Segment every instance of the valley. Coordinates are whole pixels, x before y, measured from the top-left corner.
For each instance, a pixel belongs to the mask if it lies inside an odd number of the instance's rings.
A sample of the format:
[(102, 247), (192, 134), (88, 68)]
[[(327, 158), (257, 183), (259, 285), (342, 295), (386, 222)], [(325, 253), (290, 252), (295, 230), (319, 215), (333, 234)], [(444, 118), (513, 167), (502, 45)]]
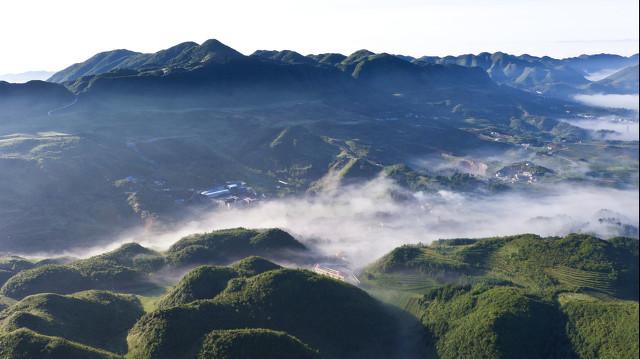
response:
[(638, 221), (639, 153), (637, 108), (611, 102), (612, 97), (637, 95), (637, 56), (588, 55), (558, 59), (496, 52), (473, 55), (412, 57), (360, 50), (347, 55), (329, 53), (304, 56), (294, 51), (259, 50), (247, 56), (213, 38), (201, 43), (185, 42), (151, 54), (121, 49), (102, 52), (53, 74), (47, 81), (0, 82), (0, 358), (128, 358), (632, 358), (638, 356)]

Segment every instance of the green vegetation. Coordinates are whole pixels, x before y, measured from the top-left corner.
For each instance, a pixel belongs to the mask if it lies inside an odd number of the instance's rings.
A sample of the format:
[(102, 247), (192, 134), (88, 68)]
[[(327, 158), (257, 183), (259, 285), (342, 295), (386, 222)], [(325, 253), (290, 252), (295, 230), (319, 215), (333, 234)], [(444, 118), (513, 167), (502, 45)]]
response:
[[(623, 111), (594, 109), (565, 100), (577, 90), (637, 91), (637, 57), (601, 55), (559, 60), (499, 53), (416, 59), (361, 50), (347, 56), (336, 54), (303, 56), (292, 51), (260, 51), (247, 57), (214, 39), (201, 44), (186, 42), (150, 55), (121, 50), (100, 53), (51, 77), (64, 85), (37, 81), (21, 84), (0, 83), (0, 248), (10, 252), (55, 251), (106, 242), (131, 228), (166, 229), (182, 221), (194, 211), (219, 206), (200, 191), (233, 180), (246, 181), (260, 194), (275, 197), (371, 179), (382, 172), (403, 186), (415, 191), (447, 190), (485, 192), (510, 188), (514, 178), (583, 182), (618, 188), (638, 188), (638, 143), (589, 139), (589, 132), (557, 119), (571, 117), (625, 116)], [(255, 256), (222, 268), (249, 255), (294, 261), (304, 258), (306, 248), (283, 230), (234, 229), (186, 236), (163, 254), (131, 243), (109, 253), (81, 260), (47, 259), (39, 262), (17, 257), (0, 258), (0, 357), (112, 358), (122, 354), (135, 358), (270, 356), (358, 358), (410, 357), (413, 349), (396, 345), (415, 335), (421, 349), (442, 357), (638, 357), (638, 241), (620, 237), (605, 241), (584, 234), (552, 239), (529, 235), (474, 240), (460, 239), (398, 248), (363, 271), (361, 285), (373, 294), (417, 316), (399, 322), (395, 312), (353, 286), (303, 271), (284, 269)], [(409, 168), (408, 159), (441, 158), (456, 165), (433, 172)], [(638, 229), (616, 215), (595, 219), (625, 235), (637, 236)], [(598, 83), (589, 83), (584, 74), (624, 66), (630, 67)], [(470, 155), (517, 154), (505, 163), (470, 160)], [(173, 286), (166, 279), (197, 266)], [(507, 182), (490, 178), (496, 170)], [(136, 297), (96, 291), (135, 293)]]
[(265, 329), (240, 329), (238, 330), (219, 330), (213, 331), (207, 335), (203, 341), (203, 345), (198, 357), (203, 359), (208, 358), (226, 359), (245, 358), (268, 358), (291, 359), (308, 359), (319, 358), (318, 353), (296, 338), (289, 335), (283, 332), (274, 331)]
[(156, 303), (156, 308), (168, 308), (182, 304), (186, 304), (199, 299), (212, 299), (226, 288), (228, 281), (239, 276), (237, 271), (231, 268), (225, 267), (200, 266), (187, 273), (171, 290)]
[(10, 333), (21, 328), (25, 328), (45, 336), (58, 337), (78, 343), (116, 353), (127, 353), (126, 336), (128, 331), (141, 316), (143, 312), (140, 302), (133, 296), (121, 295), (100, 291), (88, 291), (65, 296), (56, 294), (40, 294), (28, 296), (0, 313), (0, 333)]
[(105, 351), (99, 350), (64, 339), (57, 337), (52, 337), (39, 334), (27, 329), (19, 329), (6, 334), (0, 334), (0, 357), (8, 359), (38, 358), (47, 359), (116, 359), (120, 356)]
[(440, 358), (567, 358), (567, 343), (561, 343), (564, 337), (561, 317), (552, 304), (534, 296), (529, 295), (522, 289), (511, 287), (495, 287), (478, 285), (474, 286), (454, 287), (448, 286), (433, 290), (421, 299), (416, 313), (438, 341), (435, 345)]
[[(238, 278), (230, 280), (225, 289), (214, 298), (157, 310), (145, 315), (129, 333), (129, 355), (133, 358), (193, 358), (201, 350), (204, 337), (212, 330), (251, 328), (262, 328), (283, 331), (318, 349), (321, 355), (334, 358), (387, 358), (397, 349), (397, 323), (389, 311), (362, 291), (352, 286), (305, 271), (281, 269), (275, 269), (247, 278)], [(204, 273), (200, 268), (197, 273)]]
[(575, 295), (567, 295), (560, 299), (561, 309), (567, 319), (567, 335), (580, 358), (637, 358), (639, 353), (638, 340), (639, 331), (638, 320), (638, 314), (639, 306), (637, 301), (605, 301), (595, 298), (575, 297)]
[(428, 245), (406, 246), (397, 248), (365, 269), (360, 278), (367, 289), (375, 296), (405, 309), (417, 317), (429, 331), (433, 339), (430, 345), (440, 358), (489, 358), (506, 357), (529, 358), (633, 358), (638, 356), (638, 239), (616, 238), (606, 241), (587, 235), (572, 234), (562, 238), (525, 235), (498, 238), (441, 240)]
[(148, 273), (156, 271), (165, 265), (165, 258), (161, 254), (143, 247), (136, 243), (123, 244), (120, 248), (105, 254), (74, 262), (69, 264), (70, 267), (75, 268), (91, 281), (93, 288), (125, 291), (130, 290), (138, 290), (146, 285), (151, 285), (148, 281)]
[(34, 267), (34, 263), (23, 258), (16, 256), (11, 256), (7, 257), (0, 257), (0, 285), (4, 284), (10, 277), (21, 271)]
[(543, 238), (533, 235), (525, 235), (475, 240), (460, 239), (439, 241), (427, 246), (405, 246), (397, 248), (365, 269), (363, 277), (370, 286), (387, 288), (394, 275), (401, 278), (423, 278), (423, 282), (436, 281), (438, 286), (449, 283), (474, 283), (481, 280), (506, 281), (548, 295), (569, 291), (594, 291), (622, 298), (638, 299), (638, 241), (630, 238), (616, 238), (606, 241), (592, 236), (572, 234), (562, 238)]
[(190, 235), (180, 240), (170, 247), (167, 253), (167, 259), (173, 266), (190, 266), (209, 263), (224, 264), (250, 256), (256, 255), (272, 258), (284, 258), (288, 255), (295, 255), (297, 251), (302, 251), (306, 249), (304, 245), (297, 241), (290, 234), (278, 229), (252, 230), (241, 228), (222, 230), (209, 233)]
[(0, 289), (0, 293), (9, 297), (17, 299), (21, 299), (29, 295), (38, 293), (49, 292), (65, 294), (90, 289), (91, 285), (89, 279), (84, 276), (77, 269), (66, 266), (56, 265), (48, 265), (28, 270), (23, 271), (10, 278)]
[(8, 307), (12, 305), (16, 302), (16, 300), (5, 296), (0, 295), (0, 311), (1, 311)]
[[(9, 258), (4, 263), (6, 270), (19, 270), (4, 284), (0, 316), (0, 356), (11, 358), (33, 357), (58, 358), (115, 358), (123, 355), (130, 359), (163, 358), (234, 358), (238, 357), (353, 358), (433, 357), (444, 358), (634, 358), (638, 356), (638, 240), (620, 237), (605, 241), (586, 234), (544, 238), (530, 234), (495, 238), (438, 240), (429, 245), (406, 245), (395, 249), (364, 269), (359, 277), (368, 293), (351, 285), (304, 270), (285, 269), (261, 257), (250, 256), (229, 265), (201, 265), (190, 270), (173, 286), (152, 285), (160, 275), (202, 262), (219, 262), (248, 253), (282, 254), (304, 250), (304, 246), (280, 229), (252, 230), (240, 228), (184, 237), (163, 254), (132, 243), (101, 255), (60, 265)], [(137, 293), (132, 295), (85, 289), (98, 287)], [(42, 293), (55, 290), (74, 294)], [(373, 297), (395, 305), (388, 307)]]
[(532, 293), (526, 289), (505, 285), (479, 283), (474, 285), (447, 285), (430, 290), (420, 298), (410, 301), (406, 308), (421, 320), (435, 339), (434, 346), (440, 358), (493, 358), (502, 357), (533, 358), (634, 358), (638, 356), (638, 302), (603, 299), (583, 294), (563, 293), (559, 301)]
[(234, 263), (231, 267), (237, 271), (241, 275), (246, 277), (255, 275), (269, 271), (278, 269), (283, 268), (278, 265), (263, 258), (255, 256), (251, 256), (243, 259), (239, 261)]
[(199, 299), (212, 299), (224, 290), (231, 279), (241, 277), (245, 278), (272, 270), (280, 269), (281, 267), (260, 257), (248, 257), (228, 267), (210, 266), (201, 266), (192, 270), (182, 277), (178, 283), (156, 303), (156, 308), (166, 308), (192, 302)]
[[(0, 294), (15, 299), (21, 299), (28, 295), (45, 292), (63, 294), (67, 294), (90, 289), (111, 290), (121, 292), (143, 294), (156, 291), (160, 287), (153, 278), (154, 274), (167, 267), (190, 268), (199, 264), (213, 263), (224, 264), (253, 255), (261, 255), (271, 258), (290, 258), (307, 249), (287, 232), (277, 229), (253, 230), (237, 228), (202, 234), (190, 235), (178, 241), (165, 253), (156, 252), (135, 243), (125, 244), (111, 252), (61, 265), (50, 264), (34, 267), (25, 266), (19, 267), (14, 259), (15, 268), (26, 268), (9, 277), (0, 290)], [(264, 260), (249, 258), (237, 264), (236, 271), (244, 275), (272, 269), (273, 264)]]
[(137, 244), (126, 244), (111, 252), (86, 259), (72, 262), (64, 265), (46, 265), (22, 271), (9, 279), (0, 290), (2, 294), (16, 299), (20, 299), (28, 295), (46, 292), (65, 294), (91, 289), (101, 289), (121, 291), (135, 291), (147, 288), (154, 285), (149, 282), (148, 273), (158, 269), (164, 265), (164, 257)]

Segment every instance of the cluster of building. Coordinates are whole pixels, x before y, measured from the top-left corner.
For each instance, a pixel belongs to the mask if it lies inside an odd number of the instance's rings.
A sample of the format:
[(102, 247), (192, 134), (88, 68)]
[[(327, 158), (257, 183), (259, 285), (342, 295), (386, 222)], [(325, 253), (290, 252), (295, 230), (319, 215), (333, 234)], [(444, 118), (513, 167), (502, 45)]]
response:
[(221, 205), (229, 207), (242, 206), (249, 206), (260, 200), (259, 197), (255, 190), (247, 185), (245, 182), (239, 181), (231, 182), (227, 182), (223, 185), (218, 186), (199, 192), (200, 195)]
[(496, 178), (506, 182), (512, 183), (525, 182), (531, 184), (537, 182), (539, 177), (541, 177), (553, 174), (553, 171), (547, 168), (540, 166), (528, 161), (517, 163), (504, 167), (495, 173)]
[(356, 285), (360, 284), (360, 280), (351, 272), (345, 269), (344, 270), (340, 270), (332, 268), (319, 264), (315, 264), (313, 268), (313, 272), (322, 275), (338, 280), (342, 281)]

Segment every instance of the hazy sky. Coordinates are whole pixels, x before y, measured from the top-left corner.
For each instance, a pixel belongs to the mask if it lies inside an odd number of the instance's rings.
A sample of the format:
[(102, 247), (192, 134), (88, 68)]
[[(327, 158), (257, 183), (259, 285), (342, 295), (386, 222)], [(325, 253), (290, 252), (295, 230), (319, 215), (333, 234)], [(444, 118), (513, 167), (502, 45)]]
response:
[(72, 63), (82, 61), (99, 51), (122, 48), (145, 52), (156, 51), (184, 41), (200, 42), (213, 37), (246, 54), (258, 49), (292, 49), (302, 53), (341, 52), (347, 54), (362, 48), (378, 52), (402, 53), (416, 56), (473, 53), (498, 50), (518, 54), (525, 53), (563, 57), (587, 53), (613, 52), (628, 55), (638, 51), (638, 0), (323, 0), (319, 1), (289, 0), (164, 1), (158, 0), (116, 0), (106, 1), (84, 0), (14, 0), (0, 2), (0, 74), (36, 70), (58, 70)]

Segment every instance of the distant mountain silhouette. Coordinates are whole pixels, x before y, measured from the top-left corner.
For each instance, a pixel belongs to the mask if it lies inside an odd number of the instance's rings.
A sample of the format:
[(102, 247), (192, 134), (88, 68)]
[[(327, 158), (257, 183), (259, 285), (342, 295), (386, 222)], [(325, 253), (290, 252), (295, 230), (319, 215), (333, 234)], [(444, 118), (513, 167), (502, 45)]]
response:
[(633, 93), (637, 94), (639, 91), (639, 85), (638, 81), (639, 75), (639, 66), (638, 64), (630, 66), (618, 71), (611, 75), (590, 85), (590, 89), (591, 89), (597, 92), (612, 93)]

